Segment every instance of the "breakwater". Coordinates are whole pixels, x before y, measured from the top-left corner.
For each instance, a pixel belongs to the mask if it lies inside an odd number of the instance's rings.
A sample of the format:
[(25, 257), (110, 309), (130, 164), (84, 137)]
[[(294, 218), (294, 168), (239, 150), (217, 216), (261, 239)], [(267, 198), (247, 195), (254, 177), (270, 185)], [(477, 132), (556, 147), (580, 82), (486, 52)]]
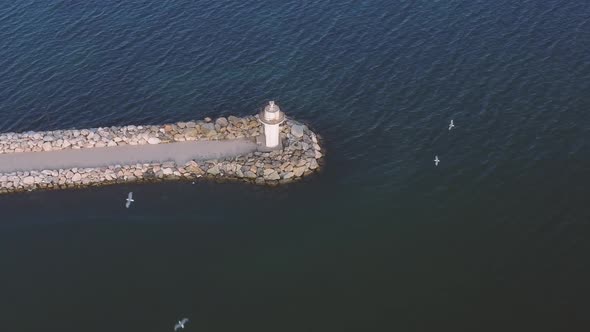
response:
[[(223, 179), (241, 181), (262, 185), (275, 185), (295, 181), (320, 169), (323, 156), (318, 136), (305, 125), (289, 118), (282, 124), (280, 130), (281, 148), (269, 151), (260, 148), (264, 129), (257, 116), (223, 117), (155, 126), (128, 126), (101, 128), (61, 130), (42, 132), (7, 133), (0, 134), (0, 193), (46, 189), (58, 189), (135, 182), (169, 180)], [(90, 153), (97, 161), (91, 162), (83, 153)], [(120, 158), (128, 162), (108, 162)], [(118, 153), (125, 157), (113, 158)], [(175, 159), (175, 154), (185, 156)], [(94, 167), (89, 167), (88, 163), (95, 163)], [(153, 149), (157, 145), (160, 151)]]

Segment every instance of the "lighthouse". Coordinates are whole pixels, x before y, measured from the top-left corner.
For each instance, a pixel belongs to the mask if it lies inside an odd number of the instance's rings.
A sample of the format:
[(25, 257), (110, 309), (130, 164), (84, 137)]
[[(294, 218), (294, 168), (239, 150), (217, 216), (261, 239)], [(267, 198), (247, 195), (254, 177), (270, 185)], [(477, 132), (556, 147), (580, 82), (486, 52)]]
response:
[(264, 126), (265, 148), (270, 149), (280, 148), (281, 144), (280, 139), (280, 124), (285, 121), (285, 115), (280, 109), (278, 105), (276, 105), (274, 101), (269, 101), (269, 104), (260, 112), (259, 116), (259, 120)]

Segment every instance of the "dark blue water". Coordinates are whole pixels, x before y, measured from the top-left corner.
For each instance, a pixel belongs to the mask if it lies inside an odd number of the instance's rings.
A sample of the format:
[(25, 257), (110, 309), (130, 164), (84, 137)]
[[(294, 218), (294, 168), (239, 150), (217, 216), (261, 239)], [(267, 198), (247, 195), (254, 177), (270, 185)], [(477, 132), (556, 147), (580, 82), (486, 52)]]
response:
[[(327, 155), (324, 172), (298, 184), (272, 189), (237, 184), (175, 183), (115, 186), (71, 191), (25, 193), (0, 196), (0, 331), (171, 331), (175, 321), (185, 316), (191, 319), (186, 331), (474, 331), (588, 330), (590, 285), (590, 154), (590, 2), (561, 0), (333, 1), (154, 1), (22, 1), (6, 3), (0, 10), (0, 131), (46, 130), (132, 124), (158, 124), (213, 116), (254, 114), (268, 99), (276, 99), (287, 115), (309, 123), (324, 139)], [(122, 208), (127, 191), (134, 190), (137, 204), (129, 211)], [(449, 133), (446, 126), (453, 118), (457, 127)], [(437, 168), (432, 161), (436, 153), (442, 161)]]

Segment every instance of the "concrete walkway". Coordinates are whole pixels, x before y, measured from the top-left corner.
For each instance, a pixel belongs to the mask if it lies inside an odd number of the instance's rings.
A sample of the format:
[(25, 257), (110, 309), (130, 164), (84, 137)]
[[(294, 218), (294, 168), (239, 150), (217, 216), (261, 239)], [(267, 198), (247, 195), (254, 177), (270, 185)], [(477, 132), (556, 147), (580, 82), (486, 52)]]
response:
[(197, 141), (177, 142), (165, 144), (147, 145), (129, 145), (123, 146), (65, 150), (42, 152), (31, 152), (0, 154), (0, 173), (5, 173), (17, 171), (46, 170), (77, 168), (90, 168), (117, 165), (131, 165), (139, 163), (160, 163), (168, 161), (175, 161), (179, 166), (191, 160), (202, 160), (232, 157), (256, 151), (257, 145), (254, 141), (242, 139), (240, 140), (212, 141)]

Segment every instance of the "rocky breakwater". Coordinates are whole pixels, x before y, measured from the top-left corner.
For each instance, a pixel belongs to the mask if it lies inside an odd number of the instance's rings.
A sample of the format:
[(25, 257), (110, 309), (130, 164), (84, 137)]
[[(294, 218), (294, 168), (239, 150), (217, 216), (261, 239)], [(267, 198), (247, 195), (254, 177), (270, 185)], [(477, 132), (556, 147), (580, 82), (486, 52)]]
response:
[[(206, 179), (243, 181), (263, 185), (275, 185), (294, 181), (319, 170), (324, 155), (317, 136), (305, 125), (289, 118), (281, 127), (282, 150), (267, 152), (257, 152), (217, 160), (193, 160), (181, 165), (171, 161), (166, 161), (129, 165), (111, 165), (107, 167), (33, 170), (20, 170), (8, 173), (0, 173), (0, 193), (4, 193), (40, 189), (55, 189), (135, 182), (167, 180), (188, 180), (193, 181)], [(42, 132), (8, 133), (0, 134), (0, 154), (39, 153), (69, 149), (95, 149), (126, 145), (161, 144), (189, 141), (248, 139), (255, 141), (263, 132), (263, 128), (256, 116), (235, 117), (213, 119), (207, 118), (201, 121), (192, 121), (156, 126), (128, 126), (101, 128), (61, 130)]]

